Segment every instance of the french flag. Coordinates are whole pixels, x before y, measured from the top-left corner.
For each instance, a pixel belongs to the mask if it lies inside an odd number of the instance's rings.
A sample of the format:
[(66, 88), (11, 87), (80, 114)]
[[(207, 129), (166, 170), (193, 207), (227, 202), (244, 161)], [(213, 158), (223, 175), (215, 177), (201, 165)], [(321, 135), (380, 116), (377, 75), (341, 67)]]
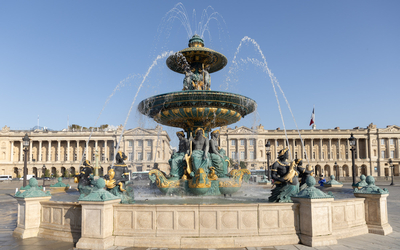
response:
[(316, 108), (313, 108), (312, 115), (311, 116), (311, 120), (309, 126), (310, 126), (315, 123), (315, 114), (314, 109)]

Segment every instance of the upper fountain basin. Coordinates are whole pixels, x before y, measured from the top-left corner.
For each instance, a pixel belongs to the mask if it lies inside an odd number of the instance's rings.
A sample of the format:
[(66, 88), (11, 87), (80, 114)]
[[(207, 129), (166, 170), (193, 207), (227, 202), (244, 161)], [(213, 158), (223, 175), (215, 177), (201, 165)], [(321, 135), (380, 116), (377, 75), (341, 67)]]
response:
[(253, 112), (256, 108), (256, 102), (250, 98), (240, 95), (227, 92), (202, 90), (192, 90), (188, 91), (180, 91), (157, 95), (146, 99), (139, 103), (138, 108), (141, 113), (154, 119), (157, 122), (169, 126), (182, 128), (186, 130), (192, 130), (193, 127), (207, 127), (212, 128), (224, 126), (237, 122), (243, 117)]

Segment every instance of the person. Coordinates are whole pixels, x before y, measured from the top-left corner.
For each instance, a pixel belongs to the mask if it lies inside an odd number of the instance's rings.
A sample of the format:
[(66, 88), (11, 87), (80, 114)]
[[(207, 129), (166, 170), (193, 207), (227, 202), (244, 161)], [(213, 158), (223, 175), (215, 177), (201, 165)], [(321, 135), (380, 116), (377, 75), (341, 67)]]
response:
[(185, 158), (185, 154), (189, 154), (189, 140), (185, 138), (185, 135), (183, 131), (180, 131), (176, 133), (176, 134), (179, 140), (179, 148), (178, 152), (174, 152), (168, 162), (170, 166), (170, 174), (171, 178), (169, 179), (181, 179), (184, 173), (184, 168), (186, 164)]
[(321, 184), (319, 185), (323, 187), (325, 185), (323, 184), (327, 182), (326, 181), (324, 177), (322, 176), (321, 175), (319, 182), (318, 180), (318, 184)]
[(226, 153), (224, 149), (220, 148), (218, 142), (220, 134), (220, 130), (214, 130), (211, 134), (211, 138), (209, 142), (209, 149), (212, 165), (215, 169), (215, 171), (216, 175), (220, 178), (225, 177), (228, 173), (229, 157), (226, 156)]
[(209, 151), (209, 140), (204, 134), (204, 130), (201, 128), (197, 128), (195, 131), (195, 137), (192, 141), (193, 146), (193, 150), (191, 156), (192, 168), (193, 168), (190, 174), (192, 177), (194, 176), (196, 171), (200, 168), (202, 168), (207, 175), (209, 171), (208, 167), (210, 166)]
[(288, 156), (288, 148), (285, 148), (279, 151), (278, 159), (271, 167), (271, 176), (274, 181), (275, 188), (271, 190), (271, 196), (267, 199), (271, 202), (292, 202), (291, 197), (299, 192), (299, 183), (298, 178), (299, 172), (303, 170), (301, 167), (301, 169), (297, 168), (302, 165), (302, 159), (297, 159), (291, 163), (287, 162)]

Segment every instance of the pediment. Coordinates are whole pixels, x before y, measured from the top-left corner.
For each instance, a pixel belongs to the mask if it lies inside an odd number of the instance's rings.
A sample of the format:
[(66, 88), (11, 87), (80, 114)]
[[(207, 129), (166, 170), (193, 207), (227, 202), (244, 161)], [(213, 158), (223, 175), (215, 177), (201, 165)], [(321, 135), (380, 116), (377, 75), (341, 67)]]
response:
[(134, 128), (136, 129), (131, 129), (124, 132), (124, 135), (154, 135), (154, 133), (150, 132), (148, 132), (150, 131), (145, 129), (139, 128)]
[(380, 132), (400, 132), (400, 127), (396, 125), (390, 125), (392, 126), (388, 126), (387, 128), (381, 130)]
[(251, 129), (248, 128), (244, 126), (241, 127), (237, 128), (236, 128), (228, 132), (228, 134), (254, 134), (255, 132)]

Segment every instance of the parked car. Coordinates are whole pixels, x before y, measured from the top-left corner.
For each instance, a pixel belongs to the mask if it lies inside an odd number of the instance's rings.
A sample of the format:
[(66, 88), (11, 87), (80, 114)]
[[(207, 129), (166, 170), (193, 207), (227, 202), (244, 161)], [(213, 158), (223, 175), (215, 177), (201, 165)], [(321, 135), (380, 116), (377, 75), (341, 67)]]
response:
[[(35, 178), (35, 175), (28, 175), (26, 176), (27, 180), (28, 180), (32, 178)], [(21, 177), (20, 180), (23, 180), (25, 178)]]

